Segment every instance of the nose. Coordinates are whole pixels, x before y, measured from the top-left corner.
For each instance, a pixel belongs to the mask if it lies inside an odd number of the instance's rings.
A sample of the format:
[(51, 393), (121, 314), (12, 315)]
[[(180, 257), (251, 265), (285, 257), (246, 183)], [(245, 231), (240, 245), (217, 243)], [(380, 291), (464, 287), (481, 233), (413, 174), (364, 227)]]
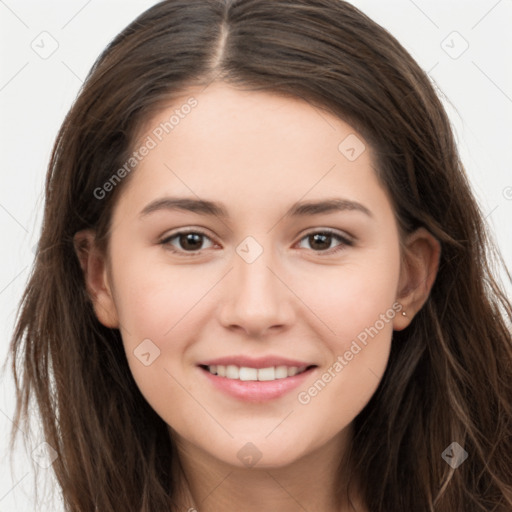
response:
[(220, 313), (220, 320), (223, 326), (231, 330), (243, 330), (248, 337), (261, 338), (270, 330), (279, 328), (283, 330), (292, 325), (294, 318), (294, 310), (293, 305), (294, 295), (286, 282), (287, 281), (275, 259), (270, 258), (270, 250), (265, 250), (255, 261), (249, 262), (245, 260), (237, 254), (234, 255), (232, 271), (228, 275), (223, 285)]

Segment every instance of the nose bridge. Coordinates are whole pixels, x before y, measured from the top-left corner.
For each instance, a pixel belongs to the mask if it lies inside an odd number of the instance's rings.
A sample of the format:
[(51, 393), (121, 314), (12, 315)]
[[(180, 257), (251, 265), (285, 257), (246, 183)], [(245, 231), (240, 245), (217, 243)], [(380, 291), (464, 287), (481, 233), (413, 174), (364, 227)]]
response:
[(230, 274), (229, 283), (229, 290), (226, 294), (222, 309), (222, 321), (226, 327), (236, 325), (253, 334), (259, 334), (271, 327), (291, 323), (291, 314), (290, 293), (280, 279), (275, 275), (279, 273), (280, 266), (276, 256), (276, 252), (269, 245), (271, 237), (265, 237), (265, 246), (253, 237), (247, 237), (237, 246), (233, 261), (233, 270)]

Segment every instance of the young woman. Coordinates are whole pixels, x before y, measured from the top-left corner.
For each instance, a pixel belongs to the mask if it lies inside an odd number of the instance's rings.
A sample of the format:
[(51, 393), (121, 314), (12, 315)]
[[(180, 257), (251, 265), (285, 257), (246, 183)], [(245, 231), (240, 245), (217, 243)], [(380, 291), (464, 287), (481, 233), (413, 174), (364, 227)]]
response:
[(512, 308), (491, 270), (500, 256), (487, 237), (486, 227), (461, 164), (448, 118), (427, 76), (389, 33), (348, 3), (337, 0), (166, 0), (149, 9), (117, 36), (95, 63), (57, 138), (47, 177), (44, 221), (34, 270), (22, 301), (11, 348), (18, 399), (15, 422), (27, 422), (30, 399), (35, 397), (66, 511), (250, 511), (395, 512), (512, 511), (512, 339), (507, 324)]

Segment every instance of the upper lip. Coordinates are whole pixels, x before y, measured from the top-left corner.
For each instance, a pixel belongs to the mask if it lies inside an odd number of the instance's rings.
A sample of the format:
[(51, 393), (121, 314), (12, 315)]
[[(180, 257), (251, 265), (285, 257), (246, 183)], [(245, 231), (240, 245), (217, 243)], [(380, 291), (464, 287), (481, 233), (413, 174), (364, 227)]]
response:
[(205, 366), (220, 365), (224, 366), (233, 365), (240, 367), (249, 367), (258, 369), (278, 366), (297, 367), (302, 367), (315, 366), (314, 364), (307, 362), (271, 355), (263, 357), (254, 358), (243, 355), (233, 355), (205, 361), (199, 363), (199, 366)]

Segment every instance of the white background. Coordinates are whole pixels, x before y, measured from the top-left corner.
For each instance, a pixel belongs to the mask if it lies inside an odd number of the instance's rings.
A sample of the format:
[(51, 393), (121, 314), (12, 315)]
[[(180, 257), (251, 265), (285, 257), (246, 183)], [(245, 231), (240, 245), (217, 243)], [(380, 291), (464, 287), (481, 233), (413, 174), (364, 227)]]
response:
[[(149, 0), (45, 0), (0, 0), (0, 156), (0, 218), (2, 250), (0, 254), (0, 362), (4, 362), (14, 323), (16, 307), (29, 274), (33, 259), (32, 249), (38, 240), (43, 202), (43, 185), (51, 148), (59, 127), (94, 60), (114, 36), (138, 15), (156, 2)], [(512, 0), (401, 0), (385, 1), (355, 0), (351, 2), (390, 31), (430, 75), (444, 95), (444, 101), (453, 124), (462, 157), (477, 197), (507, 262), (512, 262), (512, 244), (509, 221), (512, 217), (512, 142), (511, 138), (512, 108)], [(27, 455), (19, 443), (13, 472), (8, 463), (6, 440), (14, 408), (13, 387), (9, 371), (1, 376), (0, 417), (0, 512), (33, 510), (33, 473)], [(58, 49), (47, 59), (41, 58), (31, 47), (44, 30), (58, 42)], [(466, 45), (470, 46), (459, 58), (454, 58)], [(38, 511), (58, 509), (39, 505)], [(505, 283), (510, 294), (511, 283)], [(45, 439), (39, 438), (33, 448)]]

